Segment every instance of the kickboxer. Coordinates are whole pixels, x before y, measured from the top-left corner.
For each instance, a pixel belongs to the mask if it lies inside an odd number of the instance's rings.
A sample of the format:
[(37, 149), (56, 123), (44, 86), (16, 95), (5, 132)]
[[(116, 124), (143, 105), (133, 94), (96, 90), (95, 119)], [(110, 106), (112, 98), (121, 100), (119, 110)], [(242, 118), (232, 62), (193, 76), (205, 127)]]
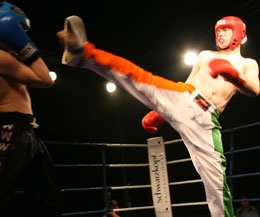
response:
[(158, 125), (166, 121), (179, 133), (188, 150), (195, 168), (201, 177), (204, 185), (209, 209), (212, 217), (234, 217), (234, 212), (232, 203), (232, 199), (225, 175), (226, 165), (226, 159), (224, 155), (220, 131), (221, 127), (218, 120), (219, 116), (233, 96), (238, 92), (254, 97), (259, 95), (259, 75), (258, 64), (254, 59), (241, 57), (240, 46), (242, 41), (246, 36), (246, 26), (240, 18), (232, 16), (228, 16), (221, 19), (215, 24), (217, 51), (210, 51), (208, 50), (200, 52), (198, 59), (189, 76), (185, 82), (174, 82), (155, 75), (143, 69), (131, 62), (123, 58), (102, 50), (98, 49), (90, 42), (81, 43), (82, 39), (85, 38), (84, 28), (84, 24), (79, 22), (80, 18), (76, 16), (71, 16), (64, 21), (71, 25), (65, 25), (65, 29), (57, 33), (58, 38), (64, 45), (65, 49), (62, 62), (67, 65), (89, 69), (103, 77), (113, 81), (118, 85), (125, 89), (146, 106), (153, 110), (143, 120), (143, 126), (151, 132), (156, 131)]

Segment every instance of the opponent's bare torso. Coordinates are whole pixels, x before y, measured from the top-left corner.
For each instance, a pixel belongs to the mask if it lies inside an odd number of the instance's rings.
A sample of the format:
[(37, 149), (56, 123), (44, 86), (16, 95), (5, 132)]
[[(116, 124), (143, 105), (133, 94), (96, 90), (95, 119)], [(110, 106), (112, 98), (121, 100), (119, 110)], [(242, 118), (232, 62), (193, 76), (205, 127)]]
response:
[(26, 86), (2, 77), (0, 75), (0, 112), (13, 112), (15, 111), (27, 114), (32, 114), (31, 102), (29, 94), (27, 90)]

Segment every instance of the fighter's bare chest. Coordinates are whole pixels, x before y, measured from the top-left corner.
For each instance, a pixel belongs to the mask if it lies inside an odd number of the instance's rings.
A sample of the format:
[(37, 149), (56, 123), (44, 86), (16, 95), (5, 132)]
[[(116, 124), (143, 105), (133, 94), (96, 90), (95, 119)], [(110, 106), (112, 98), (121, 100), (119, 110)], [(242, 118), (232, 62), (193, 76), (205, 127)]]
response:
[(245, 58), (241, 57), (243, 56), (238, 55), (234, 55), (219, 54), (215, 54), (211, 55), (208, 59), (207, 57), (205, 61), (208, 66), (209, 62), (215, 59), (224, 59), (230, 62), (240, 73), (244, 73), (246, 67), (246, 63)]

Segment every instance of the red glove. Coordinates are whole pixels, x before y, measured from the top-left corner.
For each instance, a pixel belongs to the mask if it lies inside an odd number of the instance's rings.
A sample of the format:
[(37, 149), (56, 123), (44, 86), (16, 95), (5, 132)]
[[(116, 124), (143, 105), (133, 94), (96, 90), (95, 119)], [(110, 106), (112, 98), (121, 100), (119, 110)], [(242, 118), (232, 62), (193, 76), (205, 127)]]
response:
[(235, 67), (228, 61), (224, 59), (213, 59), (209, 64), (209, 66), (211, 70), (210, 75), (214, 78), (215, 78), (219, 75), (221, 75), (224, 79), (225, 80), (230, 82), (236, 86), (240, 86), (244, 84), (245, 82), (244, 78), (241, 77), (241, 76)]
[(153, 111), (152, 111), (147, 114), (146, 114), (142, 120), (142, 125), (145, 131), (152, 134), (156, 133), (158, 130), (156, 126), (157, 126), (165, 122), (165, 121), (157, 112)]

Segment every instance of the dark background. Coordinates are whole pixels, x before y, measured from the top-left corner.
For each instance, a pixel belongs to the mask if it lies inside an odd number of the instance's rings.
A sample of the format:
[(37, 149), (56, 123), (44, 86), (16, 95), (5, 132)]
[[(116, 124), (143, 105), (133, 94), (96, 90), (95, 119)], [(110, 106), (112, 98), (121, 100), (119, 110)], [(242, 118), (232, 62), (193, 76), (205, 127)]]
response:
[[(64, 20), (67, 16), (78, 15), (84, 20), (87, 31), (88, 39), (98, 47), (126, 58), (157, 75), (176, 81), (184, 81), (190, 72), (192, 67), (184, 65), (183, 56), (187, 50), (194, 50), (198, 52), (206, 49), (215, 50), (215, 39), (214, 26), (217, 20), (224, 16), (231, 15), (237, 16), (243, 19), (247, 26), (247, 43), (241, 46), (242, 55), (260, 61), (259, 25), (260, 17), (260, 2), (256, 0), (218, 1), (214, 0), (208, 1), (139, 1), (84, 0), (62, 1), (25, 1), (17, 0), (12, 2), (24, 10), (31, 21), (31, 29), (28, 33), (40, 50), (43, 58), (51, 70), (55, 71), (58, 77), (54, 86), (48, 89), (36, 89), (30, 88), (34, 113), (40, 126), (36, 133), (45, 141), (58, 141), (108, 143), (146, 143), (146, 139), (153, 136), (144, 132), (141, 125), (142, 117), (150, 110), (119, 87), (116, 93), (112, 94), (107, 93), (105, 89), (106, 81), (92, 72), (85, 70), (67, 67), (61, 64), (62, 48), (58, 43), (56, 37), (56, 32), (62, 29)], [(259, 122), (260, 97), (252, 98), (238, 94), (233, 97), (220, 119), (223, 129), (227, 129), (243, 125)], [(100, 153), (93, 151), (80, 149), (72, 150), (67, 147), (53, 146), (48, 146), (56, 163), (75, 162), (91, 163), (100, 162)], [(80, 178), (71, 179), (70, 171), (60, 172), (62, 187), (84, 186), (87, 182), (87, 186), (100, 186), (101, 177), (95, 172), (80, 172)], [(236, 157), (235, 170), (236, 174), (259, 171), (259, 151), (247, 155)], [(142, 162), (147, 160), (146, 153), (129, 150), (113, 150), (108, 153), (108, 162)], [(237, 138), (235, 142), (236, 148), (242, 148), (259, 145), (257, 136), (260, 127), (236, 134)], [(259, 197), (259, 182), (251, 182), (247, 179), (236, 181), (243, 186), (234, 187), (235, 195), (246, 194), (253, 197)], [(203, 190), (200, 185), (198, 192), (194, 190), (192, 186), (188, 186), (183, 189), (174, 188), (179, 198), (173, 198), (178, 202), (193, 201), (193, 197), (204, 198)], [(163, 136), (166, 141), (180, 137), (168, 124), (163, 124), (155, 136)], [(166, 157), (171, 160), (185, 157), (187, 153), (184, 147), (170, 146)], [(192, 176), (196, 177), (189, 164), (184, 170), (191, 171), (184, 173), (183, 167), (168, 170), (174, 173), (176, 169), (181, 176), (169, 181), (178, 181), (188, 179)], [(111, 185), (125, 185), (125, 181), (116, 179), (118, 173), (126, 174), (126, 171), (110, 171)], [(136, 171), (127, 170), (128, 184), (138, 184), (130, 177), (147, 176), (144, 171)], [(136, 195), (150, 195), (150, 193), (134, 193), (135, 199), (131, 198), (132, 205), (150, 205), (151, 201), (145, 201)], [(224, 147), (227, 152), (230, 146), (229, 138), (224, 137)], [(74, 204), (75, 208), (81, 204), (83, 208), (92, 209), (87, 206), (78, 202)], [(179, 208), (176, 212), (185, 212), (186, 209)], [(150, 180), (141, 179), (142, 185)], [(195, 213), (199, 213), (198, 208), (193, 208)]]
[[(175, 81), (184, 81), (190, 72), (192, 67), (184, 65), (183, 56), (187, 50), (194, 50), (198, 52), (207, 49), (215, 50), (215, 39), (214, 26), (217, 20), (226, 15), (233, 15), (241, 17), (247, 25), (248, 42), (242, 46), (242, 55), (259, 60), (259, 38), (260, 3), (256, 1), (210, 1), (206, 2), (202, 1), (160, 1), (81, 1), (77, 0), (55, 4), (51, 1), (13, 1), (25, 11), (31, 20), (31, 29), (28, 33), (39, 48), (50, 69), (56, 71), (58, 78), (55, 85), (49, 89), (30, 89), (34, 112), (40, 125), (39, 132), (43, 139), (97, 142), (143, 143), (149, 135), (144, 132), (140, 123), (142, 118), (149, 110), (122, 89), (118, 89), (117, 93), (110, 95), (105, 90), (105, 80), (92, 72), (63, 66), (59, 63), (63, 51), (56, 39), (56, 32), (63, 28), (64, 18), (71, 15), (78, 15), (84, 20), (87, 31), (88, 39), (98, 47), (131, 60), (145, 69), (159, 75)], [(237, 94), (231, 101), (221, 116), (220, 121), (224, 129), (259, 121), (259, 98), (252, 98)], [(160, 130), (160, 134), (171, 140), (175, 135), (174, 131), (168, 128)]]

